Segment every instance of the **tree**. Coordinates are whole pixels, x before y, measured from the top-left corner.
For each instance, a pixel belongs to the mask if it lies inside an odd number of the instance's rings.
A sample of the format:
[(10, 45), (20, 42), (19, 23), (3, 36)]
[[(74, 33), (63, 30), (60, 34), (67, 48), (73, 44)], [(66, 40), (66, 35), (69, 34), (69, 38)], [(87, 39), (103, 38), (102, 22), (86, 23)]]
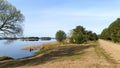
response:
[(81, 26), (76, 26), (76, 28), (72, 30), (71, 34), (72, 32), (70, 40), (71, 43), (75, 43), (79, 44), (85, 42), (86, 42), (87, 38), (86, 40), (85, 32), (85, 28), (84, 28)]
[(115, 42), (120, 42), (120, 18), (118, 18), (118, 19), (114, 21), (114, 22), (109, 25), (109, 27), (103, 30), (100, 37), (103, 39), (107, 40), (111, 40)]
[(66, 39), (66, 35), (64, 31), (60, 30), (56, 32), (56, 40), (60, 42), (64, 42), (62, 41)]
[(92, 32), (93, 31), (89, 31), (85, 30), (86, 29), (82, 26), (76, 26), (76, 28), (71, 31), (71, 33), (70, 42), (73, 43), (79, 44), (89, 41), (96, 41), (98, 38), (97, 34)]
[(86, 34), (87, 40), (91, 40), (92, 42), (92, 35), (93, 35), (92, 31), (86, 31)]
[(108, 28), (105, 28), (102, 32), (100, 36), (101, 39), (110, 40), (111, 40), (111, 38), (110, 33)]
[(98, 37), (96, 33), (93, 33), (92, 36), (92, 40), (96, 41), (97, 39), (98, 41)]
[(22, 13), (21, 15), (21, 12), (15, 8), (15, 7), (5, 0), (0, 0), (0, 36), (9, 36), (7, 35), (12, 36), (18, 36), (22, 35), (23, 31), (22, 26), (22, 22), (24, 21), (24, 17)]
[(120, 18), (118, 18), (118, 19), (111, 24), (110, 24), (109, 28), (110, 34), (112, 41), (116, 42), (120, 42)]

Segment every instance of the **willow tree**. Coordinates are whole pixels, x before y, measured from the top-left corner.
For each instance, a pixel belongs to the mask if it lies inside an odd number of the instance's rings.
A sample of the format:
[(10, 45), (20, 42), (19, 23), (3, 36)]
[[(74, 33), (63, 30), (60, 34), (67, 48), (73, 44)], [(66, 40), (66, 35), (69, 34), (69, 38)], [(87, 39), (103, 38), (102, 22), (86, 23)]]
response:
[(18, 10), (17, 10), (15, 6), (11, 5), (8, 1), (4, 0), (0, 0), (0, 36), (21, 36), (23, 34), (22, 23), (24, 21), (24, 17), (22, 13)]

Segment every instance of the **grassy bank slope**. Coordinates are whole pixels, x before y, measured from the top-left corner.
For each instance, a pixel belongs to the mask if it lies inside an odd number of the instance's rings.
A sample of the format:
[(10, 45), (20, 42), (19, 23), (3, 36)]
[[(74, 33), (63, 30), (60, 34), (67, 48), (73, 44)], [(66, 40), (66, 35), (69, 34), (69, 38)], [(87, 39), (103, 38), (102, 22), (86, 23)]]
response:
[(104, 50), (103, 50), (99, 47), (98, 46), (95, 42), (90, 42), (86, 44), (59, 44), (58, 46), (58, 44), (51, 47), (49, 46), (48, 48), (47, 46), (42, 49), (42, 52), (37, 52), (37, 57), (36, 57), (29, 59), (25, 58), (27, 59), (21, 60), (21, 59), (8, 62), (4, 63), (0, 63), (0, 67), (4, 68), (6, 67), (10, 67), (27, 68), (112, 68), (116, 67), (116, 65), (110, 61), (107, 60), (110, 60), (105, 58), (105, 57), (110, 55), (103, 54), (104, 52)]

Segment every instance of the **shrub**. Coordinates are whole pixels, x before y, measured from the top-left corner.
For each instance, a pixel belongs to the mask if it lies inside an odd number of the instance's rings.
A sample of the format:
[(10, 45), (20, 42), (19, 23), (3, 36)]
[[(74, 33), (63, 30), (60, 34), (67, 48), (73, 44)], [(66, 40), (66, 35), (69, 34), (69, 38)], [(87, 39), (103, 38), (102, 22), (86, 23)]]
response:
[(56, 32), (56, 40), (60, 42), (64, 42), (62, 41), (66, 39), (66, 35), (64, 31), (60, 30)]

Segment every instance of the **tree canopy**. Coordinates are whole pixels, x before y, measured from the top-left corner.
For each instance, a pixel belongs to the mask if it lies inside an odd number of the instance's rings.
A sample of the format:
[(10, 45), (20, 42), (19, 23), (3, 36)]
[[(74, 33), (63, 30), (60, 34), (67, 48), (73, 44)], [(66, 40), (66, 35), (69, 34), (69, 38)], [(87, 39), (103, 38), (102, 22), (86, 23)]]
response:
[(66, 39), (66, 35), (64, 31), (60, 30), (56, 32), (56, 40), (60, 42), (61, 42)]
[(5, 0), (0, 0), (0, 36), (18, 36), (22, 35), (23, 31), (22, 26), (22, 22), (24, 21), (24, 17), (22, 13), (18, 10), (15, 8), (17, 7), (15, 7)]
[(77, 43), (78, 44), (86, 42), (90, 40), (91, 41), (99, 39), (98, 38), (96, 34), (97, 33), (94, 33), (91, 31), (84, 30), (86, 29), (82, 26), (76, 26), (76, 28), (71, 31), (71, 35), (70, 40), (71, 43)]
[(104, 29), (101, 34), (100, 38), (108, 40), (111, 40), (115, 42), (120, 42), (120, 18), (118, 18), (118, 19), (109, 25), (109, 27)]

